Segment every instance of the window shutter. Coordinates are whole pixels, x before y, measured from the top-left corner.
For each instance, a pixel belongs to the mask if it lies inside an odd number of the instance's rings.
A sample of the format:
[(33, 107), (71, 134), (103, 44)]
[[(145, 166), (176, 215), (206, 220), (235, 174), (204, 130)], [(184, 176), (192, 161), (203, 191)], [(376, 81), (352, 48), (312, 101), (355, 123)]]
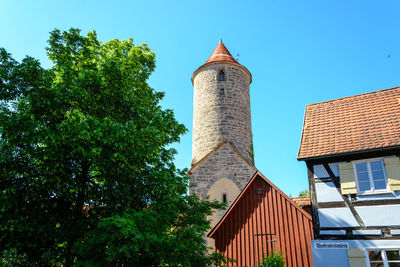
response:
[(366, 261), (366, 257), (364, 253), (363, 248), (348, 248), (347, 251), (348, 255), (349, 265), (351, 267), (363, 267), (367, 266)]
[(397, 157), (393, 157), (389, 158), (384, 158), (384, 160), (388, 182), (390, 190), (394, 191), (396, 190), (400, 190), (400, 159)]
[(345, 162), (347, 163), (339, 163), (340, 184), (341, 188), (341, 193), (344, 194), (356, 194), (357, 192), (356, 184), (354, 174), (354, 170), (353, 165), (354, 164), (350, 163)]

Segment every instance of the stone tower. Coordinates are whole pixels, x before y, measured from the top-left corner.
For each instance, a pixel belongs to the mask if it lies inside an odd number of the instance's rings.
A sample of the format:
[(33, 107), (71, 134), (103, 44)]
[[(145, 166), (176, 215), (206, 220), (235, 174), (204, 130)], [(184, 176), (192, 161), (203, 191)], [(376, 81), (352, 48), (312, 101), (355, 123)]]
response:
[(201, 159), (223, 140), (229, 141), (235, 147), (236, 147), (245, 158), (252, 162), (252, 138), (249, 87), (252, 78), (250, 72), (233, 58), (221, 40), (208, 60), (193, 73), (192, 80), (194, 87), (193, 132), (192, 155), (192, 165), (197, 163)]
[[(194, 87), (193, 128), (192, 153), (192, 166), (189, 172), (191, 186), (190, 193), (199, 195), (202, 199), (208, 195), (213, 199), (230, 203), (234, 201), (237, 196), (247, 183), (256, 170), (253, 161), (253, 154), (249, 86), (252, 80), (251, 73), (233, 58), (221, 40), (208, 60), (192, 74), (192, 83)], [(225, 212), (218, 212), (212, 219), (212, 225), (216, 224)]]

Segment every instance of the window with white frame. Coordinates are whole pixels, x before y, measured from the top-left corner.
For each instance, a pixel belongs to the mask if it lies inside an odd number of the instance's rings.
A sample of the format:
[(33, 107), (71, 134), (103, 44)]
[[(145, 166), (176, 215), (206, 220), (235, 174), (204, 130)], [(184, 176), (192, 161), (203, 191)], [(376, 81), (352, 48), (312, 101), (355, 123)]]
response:
[(400, 248), (395, 248), (397, 249), (369, 249), (365, 252), (367, 252), (368, 267), (400, 267)]
[(353, 162), (358, 191), (360, 194), (369, 193), (377, 193), (389, 191), (387, 184), (387, 180), (384, 165), (383, 159), (371, 159), (367, 160), (355, 161)]

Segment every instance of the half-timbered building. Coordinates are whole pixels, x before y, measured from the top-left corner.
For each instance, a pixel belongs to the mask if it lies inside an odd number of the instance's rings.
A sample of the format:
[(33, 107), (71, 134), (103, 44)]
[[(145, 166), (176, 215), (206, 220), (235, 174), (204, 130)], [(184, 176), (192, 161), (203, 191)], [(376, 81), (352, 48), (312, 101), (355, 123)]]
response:
[(306, 106), (302, 137), (298, 158), (306, 163), (310, 188), (314, 233), (312, 244), (313, 259), (315, 266), (386, 266), (400, 266), (400, 116), (400, 87), (387, 89), (328, 101)]

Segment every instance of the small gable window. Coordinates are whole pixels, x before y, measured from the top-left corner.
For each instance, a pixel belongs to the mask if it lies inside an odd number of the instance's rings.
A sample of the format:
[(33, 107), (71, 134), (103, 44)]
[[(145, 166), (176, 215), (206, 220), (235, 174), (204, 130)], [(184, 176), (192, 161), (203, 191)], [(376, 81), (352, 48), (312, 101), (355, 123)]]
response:
[(217, 79), (219, 81), (225, 81), (225, 74), (224, 70), (220, 70), (218, 74)]
[(263, 195), (263, 188), (259, 187), (257, 190), (257, 194), (259, 195)]

